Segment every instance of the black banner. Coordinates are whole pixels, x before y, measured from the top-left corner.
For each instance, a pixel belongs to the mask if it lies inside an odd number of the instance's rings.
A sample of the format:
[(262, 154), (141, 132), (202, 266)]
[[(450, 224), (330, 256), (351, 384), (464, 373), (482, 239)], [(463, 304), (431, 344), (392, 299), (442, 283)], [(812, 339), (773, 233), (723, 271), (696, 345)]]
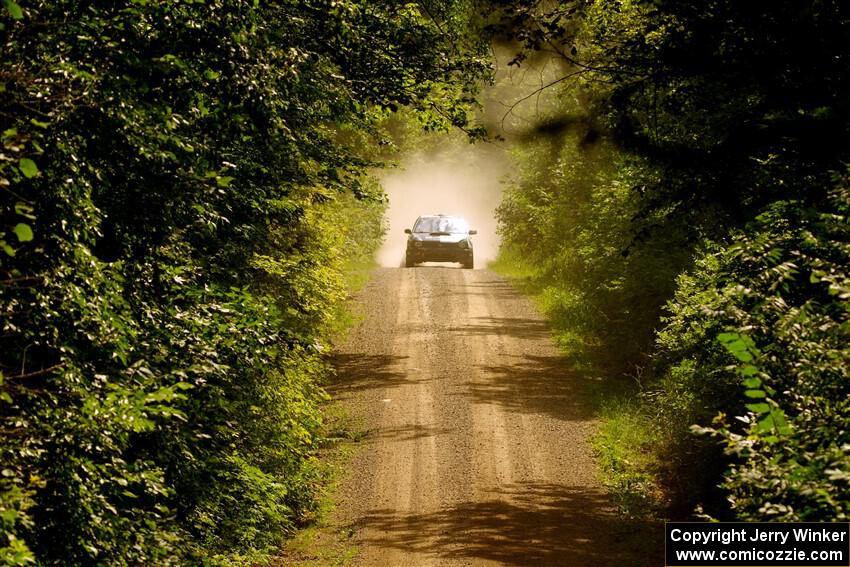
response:
[(666, 527), (666, 567), (700, 567), (704, 566), (751, 567), (850, 567), (850, 523), (707, 523), (667, 522)]

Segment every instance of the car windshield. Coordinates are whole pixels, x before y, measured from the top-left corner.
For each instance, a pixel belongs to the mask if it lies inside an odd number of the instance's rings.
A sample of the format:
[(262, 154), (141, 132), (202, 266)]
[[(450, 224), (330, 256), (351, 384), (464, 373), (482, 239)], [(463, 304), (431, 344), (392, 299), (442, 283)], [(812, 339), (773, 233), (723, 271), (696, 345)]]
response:
[(420, 233), (465, 233), (469, 230), (466, 222), (462, 219), (454, 217), (420, 217), (414, 228), (413, 232)]

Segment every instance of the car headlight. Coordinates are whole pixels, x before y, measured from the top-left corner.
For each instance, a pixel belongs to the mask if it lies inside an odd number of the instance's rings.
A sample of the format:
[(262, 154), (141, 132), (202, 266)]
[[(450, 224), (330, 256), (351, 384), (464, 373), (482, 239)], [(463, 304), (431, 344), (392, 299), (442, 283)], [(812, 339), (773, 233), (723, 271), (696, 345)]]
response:
[(413, 246), (419, 248), (417, 247), (421, 247), (423, 243), (419, 240), (413, 240)]
[(467, 249), (470, 247), (470, 243), (468, 239), (464, 239), (459, 242), (459, 247), (463, 249)]

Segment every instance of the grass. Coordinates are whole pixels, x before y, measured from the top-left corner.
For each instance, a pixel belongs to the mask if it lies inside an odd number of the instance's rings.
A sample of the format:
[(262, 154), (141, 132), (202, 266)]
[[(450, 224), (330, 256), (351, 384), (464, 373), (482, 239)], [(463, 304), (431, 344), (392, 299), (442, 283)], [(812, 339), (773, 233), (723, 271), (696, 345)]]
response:
[(350, 298), (364, 287), (369, 280), (371, 273), (378, 265), (372, 257), (355, 257), (348, 260), (343, 267), (344, 285), (349, 298), (335, 306), (329, 327), (329, 334), (332, 344), (337, 344), (344, 340), (349, 330), (362, 320), (363, 316), (362, 307)]
[[(364, 438), (367, 432), (359, 422), (339, 403), (330, 400), (322, 410), (324, 429), (321, 435), (321, 449), (316, 460), (320, 473), (321, 485), (317, 498), (317, 505), (308, 517), (302, 518), (302, 526), (285, 544), (280, 555), (271, 563), (275, 566), (300, 567), (338, 567), (350, 564), (359, 552), (350, 539), (354, 534), (333, 525), (332, 515), (337, 506), (336, 495), (339, 485), (359, 442)], [(337, 344), (344, 340), (346, 333), (365, 317), (358, 303), (349, 299), (336, 307), (330, 326), (331, 344)], [(344, 282), (350, 298), (368, 282), (371, 272), (377, 265), (372, 258), (355, 257), (348, 260), (344, 268)]]
[(655, 432), (650, 418), (641, 412), (639, 404), (623, 397), (613, 397), (602, 395), (599, 404), (600, 427), (591, 442), (601, 469), (603, 482), (614, 501), (625, 516), (632, 518), (654, 518), (658, 516), (662, 496), (652, 472), (658, 467), (648, 448), (654, 438)]
[(323, 444), (318, 459), (322, 480), (317, 506), (309, 518), (305, 518), (303, 525), (284, 546), (279, 556), (271, 564), (276, 566), (299, 567), (337, 567), (349, 565), (359, 551), (351, 540), (353, 533), (346, 529), (333, 525), (332, 515), (337, 506), (336, 495), (339, 485), (359, 442), (367, 434), (359, 423), (337, 403), (331, 401), (324, 410), (326, 430), (323, 435)]
[(510, 280), (512, 285), (530, 297), (536, 302), (540, 301), (540, 297), (544, 287), (537, 278), (537, 271), (526, 263), (515, 253), (511, 251), (502, 249), (496, 259), (491, 261), (487, 264), (487, 268), (497, 273)]

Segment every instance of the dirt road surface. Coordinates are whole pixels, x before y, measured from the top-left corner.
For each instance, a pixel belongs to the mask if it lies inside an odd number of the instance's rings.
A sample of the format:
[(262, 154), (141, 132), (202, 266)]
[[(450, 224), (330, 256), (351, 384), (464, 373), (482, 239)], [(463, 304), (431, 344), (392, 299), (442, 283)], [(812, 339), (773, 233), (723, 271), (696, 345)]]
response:
[(500, 277), (488, 271), (425, 266), (412, 269), (378, 269), (360, 296), (366, 315), (336, 355), (338, 378), (331, 392), (361, 420), (367, 432), (355, 454), (337, 492), (338, 506), (330, 522), (349, 535), (355, 554), (348, 564), (368, 566), (632, 566), (664, 564), (662, 558), (647, 556), (646, 530), (618, 518), (604, 492), (587, 442), (595, 427), (585, 386), (558, 353), (544, 322), (529, 302)]

